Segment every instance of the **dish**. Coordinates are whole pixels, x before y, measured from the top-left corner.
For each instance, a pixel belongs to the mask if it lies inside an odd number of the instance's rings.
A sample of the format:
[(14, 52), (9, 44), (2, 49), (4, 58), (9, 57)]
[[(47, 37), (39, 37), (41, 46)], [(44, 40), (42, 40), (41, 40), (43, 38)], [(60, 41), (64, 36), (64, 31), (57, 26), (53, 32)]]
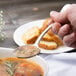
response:
[[(40, 35), (50, 24), (54, 23), (52, 19), (51, 18), (47, 18), (47, 20), (46, 18), (41, 26), (41, 28), (40, 28), (37, 26), (30, 27), (30, 29), (28, 29), (24, 32), (26, 33), (23, 33), (22, 38), (23, 43), (26, 44), (35, 44), (36, 42), (36, 41)], [(42, 38), (38, 45), (39, 45), (39, 47), (44, 49), (47, 50), (52, 50), (56, 49), (61, 46), (63, 45), (63, 43), (61, 39), (55, 34), (53, 33), (51, 29), (48, 30), (48, 31)], [(57, 27), (57, 30), (59, 30), (59, 27)]]
[[(37, 64), (42, 67), (44, 74), (43, 76), (46, 76), (48, 71), (48, 68), (45, 61), (43, 60), (45, 59), (40, 58), (42, 57), (36, 56), (31, 58), (25, 59), (31, 62), (35, 62)], [(13, 54), (12, 56), (13, 49), (7, 48), (0, 48), (0, 58), (5, 59), (5, 60), (9, 59), (10, 60), (9, 58), (6, 59), (6, 57), (11, 57), (11, 58), (15, 56)]]
[[(25, 45), (27, 44), (24, 44), (23, 39), (22, 41), (22, 36), (25, 32), (26, 30), (32, 28), (30, 27), (38, 26), (40, 29), (42, 25), (44, 21), (45, 20), (37, 20), (39, 21), (34, 21), (23, 25), (16, 29), (16, 31), (15, 31), (13, 36), (14, 40), (16, 43), (17, 44), (20, 46)], [(62, 46), (58, 48), (53, 50), (49, 50), (45, 51), (47, 50), (41, 48), (41, 51), (39, 52), (44, 53), (60, 53), (69, 51), (73, 49), (73, 48), (68, 47), (64, 46)]]
[(42, 67), (37, 64), (34, 62), (32, 62), (28, 60), (14, 57), (9, 57), (5, 58), (0, 58), (0, 75), (5, 76), (5, 75), (8, 76), (20, 76), (18, 75), (23, 76), (35, 76), (33, 75), (38, 76), (44, 76), (44, 73)]

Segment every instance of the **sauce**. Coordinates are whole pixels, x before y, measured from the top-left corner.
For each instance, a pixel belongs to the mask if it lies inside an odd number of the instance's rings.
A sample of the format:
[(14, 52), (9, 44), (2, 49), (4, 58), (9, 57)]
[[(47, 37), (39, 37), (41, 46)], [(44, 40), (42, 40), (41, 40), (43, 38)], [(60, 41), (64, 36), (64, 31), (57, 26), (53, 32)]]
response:
[(5, 76), (45, 76), (42, 74), (44, 74), (42, 69), (41, 66), (40, 66), (36, 63), (25, 59), (15, 58), (2, 58), (0, 61), (0, 75)]

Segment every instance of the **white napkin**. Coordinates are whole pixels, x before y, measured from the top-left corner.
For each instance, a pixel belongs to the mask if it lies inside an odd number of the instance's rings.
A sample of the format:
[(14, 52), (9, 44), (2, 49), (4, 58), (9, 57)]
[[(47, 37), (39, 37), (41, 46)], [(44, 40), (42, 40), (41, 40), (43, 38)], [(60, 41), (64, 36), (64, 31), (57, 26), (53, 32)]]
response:
[[(49, 71), (47, 76), (76, 76), (76, 53), (61, 53), (63, 54), (58, 54), (54, 55), (56, 54), (52, 55), (45, 56), (45, 60), (47, 61), (47, 64), (49, 68)], [(44, 57), (43, 55), (42, 57)]]

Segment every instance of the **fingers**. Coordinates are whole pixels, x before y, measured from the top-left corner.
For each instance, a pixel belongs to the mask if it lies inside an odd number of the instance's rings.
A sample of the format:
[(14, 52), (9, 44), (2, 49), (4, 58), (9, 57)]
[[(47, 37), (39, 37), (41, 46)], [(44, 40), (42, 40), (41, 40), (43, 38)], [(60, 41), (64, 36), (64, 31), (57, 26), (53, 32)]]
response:
[(58, 34), (58, 32), (61, 26), (61, 24), (57, 22), (55, 22), (53, 28), (52, 26), (52, 31), (57, 34)]
[(65, 14), (67, 10), (71, 8), (72, 4), (67, 4), (65, 5), (64, 5), (60, 12), (63, 13), (65, 12)]
[[(65, 24), (64, 26), (60, 26), (62, 25), (60, 24), (56, 22), (56, 24), (55, 22), (53, 28), (52, 26), (52, 31), (57, 34), (63, 39), (63, 43), (68, 46), (76, 48), (76, 33), (71, 31), (71, 28), (69, 24)], [(72, 33), (71, 34), (71, 32), (72, 32)]]
[(58, 35), (62, 38), (66, 35), (68, 35), (70, 33), (71, 29), (69, 24), (64, 24), (66, 25), (62, 26), (58, 32)]
[(51, 18), (55, 21), (63, 24), (66, 23), (68, 23), (68, 21), (67, 17), (65, 13), (61, 13), (54, 11), (53, 10), (50, 14)]
[(76, 10), (75, 10), (71, 12), (70, 10), (68, 17), (68, 18), (72, 26), (74, 32), (75, 31), (76, 33), (76, 16), (75, 18), (76, 14)]
[(73, 44), (72, 42), (72, 45), (70, 47), (76, 48), (76, 40)]
[(64, 36), (63, 41), (64, 44), (68, 46), (73, 46), (74, 48), (74, 42), (76, 42), (76, 33), (72, 32), (74, 33), (72, 33), (68, 35)]
[(50, 14), (51, 18), (55, 21), (61, 23), (63, 22), (62, 14), (58, 12), (54, 11), (53, 10)]
[[(76, 4), (68, 4), (64, 6), (60, 12), (53, 11), (51, 12), (50, 13), (51, 18), (55, 21), (53, 22), (59, 22), (57, 23), (52, 27), (52, 31), (57, 34), (63, 39), (63, 43), (68, 46), (76, 48), (76, 16), (75, 18), (76, 14), (76, 9), (75, 11), (76, 7)], [(61, 26), (62, 23), (63, 26)], [(70, 24), (70, 25), (69, 26), (69, 24)]]
[(67, 15), (71, 6), (71, 4), (69, 4), (65, 5), (62, 9), (61, 12), (58, 12), (54, 11), (50, 12), (50, 15), (53, 20), (60, 23), (68, 23)]

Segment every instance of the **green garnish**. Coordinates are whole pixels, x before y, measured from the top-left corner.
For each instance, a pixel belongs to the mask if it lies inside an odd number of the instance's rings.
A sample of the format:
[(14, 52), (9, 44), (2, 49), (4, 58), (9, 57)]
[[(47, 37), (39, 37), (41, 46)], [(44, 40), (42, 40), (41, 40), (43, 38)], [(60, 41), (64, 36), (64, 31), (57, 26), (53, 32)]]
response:
[(41, 73), (40, 76), (43, 76)]
[(33, 50), (33, 52), (35, 51), (37, 50)]
[(7, 65), (7, 70), (6, 71), (11, 75), (9, 76), (13, 76), (14, 72), (15, 69), (14, 69), (17, 64), (16, 62), (6, 61), (8, 62), (5, 62), (6, 67)]
[(13, 76), (13, 71), (8, 68), (6, 71), (9, 72), (7, 73), (11, 75), (9, 76)]

